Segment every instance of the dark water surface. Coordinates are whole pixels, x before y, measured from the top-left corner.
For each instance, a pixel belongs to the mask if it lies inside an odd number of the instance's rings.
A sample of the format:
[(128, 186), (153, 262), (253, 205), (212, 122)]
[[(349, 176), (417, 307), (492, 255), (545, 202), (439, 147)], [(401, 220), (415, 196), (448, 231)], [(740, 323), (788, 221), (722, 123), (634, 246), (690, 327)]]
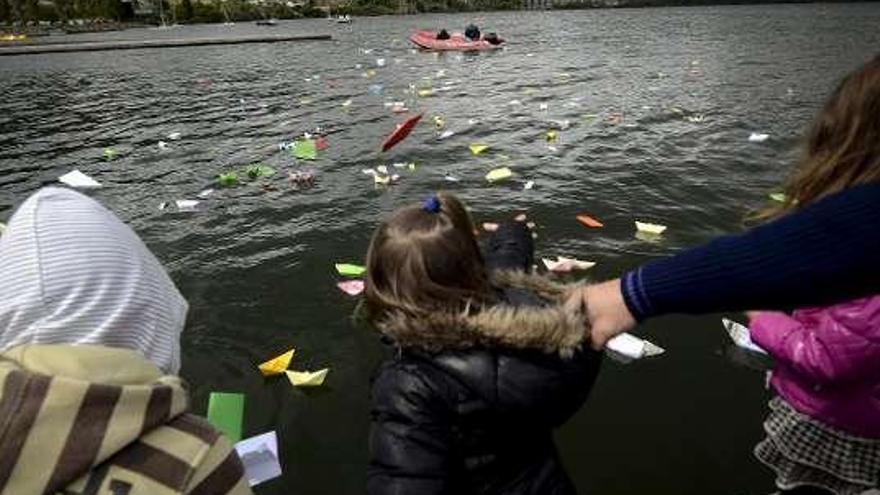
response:
[[(259, 493), (357, 494), (365, 484), (368, 378), (384, 353), (374, 336), (349, 323), (355, 301), (337, 291), (333, 261), (361, 259), (379, 215), (442, 187), (454, 191), (471, 205), (478, 221), (498, 219), (525, 209), (540, 224), (539, 255), (569, 254), (600, 262), (590, 277), (609, 278), (636, 264), (737, 229), (746, 209), (760, 205), (788, 170), (799, 133), (837, 79), (880, 47), (880, 4), (758, 6), (481, 14), (472, 18), (511, 40), (505, 51), (471, 56), (413, 53), (403, 40), (413, 27), (463, 27), (472, 17), (440, 15), (359, 19), (350, 27), (319, 20), (280, 23), (272, 33), (332, 33), (334, 42), (204, 47), (0, 58), (0, 220), (29, 193), (76, 167), (106, 185), (93, 194), (129, 222), (164, 262), (192, 306), (184, 341), (184, 375), (193, 386), (196, 412), (203, 412), (211, 389), (247, 393), (245, 435), (278, 429), (285, 476), (260, 488)], [(638, 330), (669, 350), (662, 359), (626, 366), (608, 362), (586, 407), (558, 433), (564, 461), (583, 493), (620, 494), (769, 493), (772, 477), (750, 457), (766, 406), (762, 374), (730, 361), (718, 316), (660, 318)], [(265, 192), (257, 185), (217, 191), (192, 214), (158, 209), (159, 202), (192, 198), (220, 172), (261, 160), (285, 172), (302, 167), (277, 145), (319, 125), (328, 133), (331, 146), (311, 167), (319, 173), (316, 188), (292, 192), (281, 173), (271, 181), (278, 190)], [(253, 365), (290, 347), (296, 347), (295, 368), (332, 367), (325, 387), (306, 393), (282, 380), (263, 380)], [(426, 122), (385, 158), (375, 151), (398, 119), (383, 104), (396, 99), (427, 112)], [(116, 39), (266, 33), (251, 24), (83, 35), (81, 39)], [(378, 191), (360, 169), (400, 161), (417, 161), (416, 171), (403, 170), (400, 185)], [(661, 243), (647, 243), (634, 237), (634, 218), (670, 226)], [(498, 186), (487, 186), (482, 175), (499, 164), (511, 166), (521, 180)], [(570, 120), (554, 154), (542, 138), (555, 121)], [(603, 230), (586, 230), (573, 220), (583, 210), (606, 222)], [(442, 114), (456, 136), (439, 141), (430, 118)], [(411, 84), (450, 89), (427, 99), (405, 94)], [(466, 147), (475, 141), (492, 145), (492, 150), (474, 158)], [(371, 80), (361, 75), (380, 57), (388, 60)], [(183, 135), (163, 152), (156, 144), (172, 131)], [(104, 147), (115, 147), (121, 157), (109, 163), (101, 157)], [(765, 143), (747, 143), (749, 133), (770, 133)], [(607, 124), (609, 114), (624, 113), (622, 125)], [(367, 94), (371, 84), (385, 85), (381, 96)], [(535, 180), (534, 190), (522, 191), (522, 180)], [(444, 182), (446, 173), (461, 177), (458, 184)]]

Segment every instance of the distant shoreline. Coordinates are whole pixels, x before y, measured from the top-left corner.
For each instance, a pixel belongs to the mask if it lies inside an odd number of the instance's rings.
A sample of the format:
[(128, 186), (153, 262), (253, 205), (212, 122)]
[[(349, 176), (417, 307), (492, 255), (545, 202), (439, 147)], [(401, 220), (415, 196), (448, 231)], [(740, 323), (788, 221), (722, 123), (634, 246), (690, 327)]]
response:
[[(771, 1), (749, 0), (553, 0), (551, 6), (543, 8), (515, 8), (514, 5), (548, 6), (552, 0), (478, 0), (466, 4), (459, 0), (437, 0), (433, 3), (421, 3), (427, 9), (404, 12), (376, 3), (382, 0), (360, 0), (343, 7), (333, 8), (333, 14), (358, 17), (395, 16), (440, 13), (466, 13), (489, 12), (576, 10), (666, 7), (696, 7), (729, 5), (814, 4), (876, 3), (880, 0), (775, 0)], [(119, 21), (102, 19), (78, 20), (74, 23), (63, 23), (50, 19), (42, 19), (24, 24), (7, 22), (0, 25), (0, 36), (25, 34), (29, 38), (37, 38), (54, 35), (119, 31), (135, 28), (155, 27), (161, 24), (158, 18), (145, 18), (128, 21)], [(219, 24), (230, 21), (237, 23), (249, 23), (267, 19), (266, 13), (245, 10), (228, 13), (201, 11), (187, 19), (166, 19), (178, 25)], [(283, 9), (270, 12), (270, 18), (280, 20), (313, 19), (326, 18), (327, 11), (318, 9), (304, 10)], [(23, 42), (0, 39), (0, 46), (9, 46)]]

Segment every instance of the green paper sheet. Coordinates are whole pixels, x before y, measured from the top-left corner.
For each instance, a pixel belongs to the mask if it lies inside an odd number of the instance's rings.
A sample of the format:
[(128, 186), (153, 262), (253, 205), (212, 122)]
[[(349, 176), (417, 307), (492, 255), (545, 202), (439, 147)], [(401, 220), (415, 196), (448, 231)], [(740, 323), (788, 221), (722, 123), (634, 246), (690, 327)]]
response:
[(360, 277), (366, 272), (366, 268), (363, 266), (351, 264), (337, 263), (335, 266), (339, 274), (344, 276), (353, 277)]
[(235, 443), (241, 440), (245, 398), (244, 394), (236, 393), (211, 392), (209, 399), (207, 417), (208, 421), (228, 437), (231, 442)]
[(297, 159), (312, 160), (316, 160), (317, 152), (316, 141), (309, 139), (304, 139), (302, 140), (296, 140), (294, 147), (294, 155)]

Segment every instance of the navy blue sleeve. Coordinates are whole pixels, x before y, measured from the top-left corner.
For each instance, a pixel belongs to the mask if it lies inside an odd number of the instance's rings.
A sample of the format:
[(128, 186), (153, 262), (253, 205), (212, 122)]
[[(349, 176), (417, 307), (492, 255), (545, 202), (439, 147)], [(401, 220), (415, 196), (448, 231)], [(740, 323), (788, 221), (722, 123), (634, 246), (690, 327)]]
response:
[(529, 272), (534, 262), (534, 250), (532, 233), (524, 222), (510, 222), (500, 225), (498, 230), (491, 235), (486, 244), (484, 251), (484, 255), (487, 268), (491, 270), (499, 269), (518, 270)]
[(786, 310), (804, 306), (825, 305), (868, 295), (880, 293), (880, 183), (849, 189), (823, 199), (805, 208), (740, 235), (725, 236), (668, 258), (648, 263), (623, 276), (621, 287), (626, 304), (637, 320), (669, 313), (696, 314), (723, 311), (758, 310)]

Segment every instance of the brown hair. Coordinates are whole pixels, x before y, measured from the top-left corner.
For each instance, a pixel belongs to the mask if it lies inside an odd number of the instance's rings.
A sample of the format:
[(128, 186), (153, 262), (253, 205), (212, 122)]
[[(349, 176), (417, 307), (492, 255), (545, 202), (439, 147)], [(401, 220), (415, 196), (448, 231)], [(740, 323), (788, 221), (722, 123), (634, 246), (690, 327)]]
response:
[(880, 55), (845, 77), (830, 96), (808, 131), (804, 151), (784, 189), (785, 202), (756, 214), (754, 220), (771, 220), (837, 192), (858, 185), (880, 181)]
[(382, 320), (391, 313), (400, 312), (415, 316), (425, 315), (434, 312), (465, 312), (478, 309), (487, 303), (491, 293), (487, 272), (474, 232), (473, 224), (463, 204), (451, 194), (439, 193), (436, 198), (439, 211), (421, 204), (404, 207), (396, 211), (380, 225), (374, 234), (367, 255), (367, 271), (365, 293), (366, 315), (372, 322)]

